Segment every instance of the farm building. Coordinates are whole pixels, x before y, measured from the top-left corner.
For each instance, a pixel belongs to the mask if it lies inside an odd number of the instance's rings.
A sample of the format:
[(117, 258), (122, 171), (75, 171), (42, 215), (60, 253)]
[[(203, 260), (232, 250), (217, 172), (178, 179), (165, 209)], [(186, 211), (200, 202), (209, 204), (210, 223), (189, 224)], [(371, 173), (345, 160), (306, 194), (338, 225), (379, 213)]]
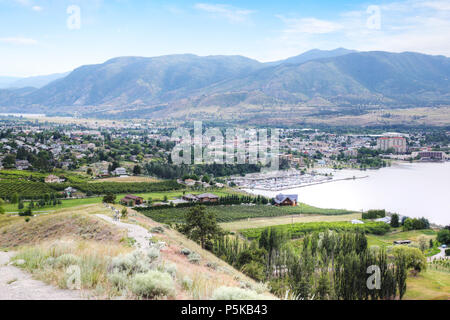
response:
[(186, 201), (193, 202), (199, 201), (198, 200), (198, 199), (195, 195), (189, 194), (185, 194), (187, 195), (183, 195), (182, 199)]
[(132, 195), (126, 195), (125, 197), (120, 200), (121, 204), (129, 206), (134, 206), (143, 204), (144, 200), (142, 197), (140, 197)]
[(288, 195), (278, 194), (274, 199), (275, 205), (278, 206), (296, 206), (298, 202), (298, 195)]
[(203, 194), (196, 196), (199, 202), (203, 203), (212, 202), (217, 202), (219, 201), (219, 197), (213, 194), (209, 193), (204, 193), (206, 194)]
[(45, 183), (60, 183), (65, 181), (65, 179), (60, 179), (60, 177), (54, 175), (50, 175), (45, 178)]
[(411, 244), (411, 241), (409, 240), (400, 240), (392, 242), (396, 245), (404, 245)]

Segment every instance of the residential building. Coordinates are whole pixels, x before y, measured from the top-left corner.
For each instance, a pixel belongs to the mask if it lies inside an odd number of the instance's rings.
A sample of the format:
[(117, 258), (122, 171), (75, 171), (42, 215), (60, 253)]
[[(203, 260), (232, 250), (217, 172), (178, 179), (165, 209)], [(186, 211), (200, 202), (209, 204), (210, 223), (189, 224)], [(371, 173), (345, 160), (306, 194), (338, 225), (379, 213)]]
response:
[(45, 178), (45, 183), (60, 183), (64, 181), (64, 179), (60, 179), (58, 176), (52, 175), (50, 175)]
[(197, 197), (199, 202), (203, 203), (210, 202), (217, 202), (219, 201), (219, 197), (213, 194), (207, 193), (196, 196)]
[(377, 143), (377, 148), (382, 151), (387, 151), (391, 149), (394, 149), (396, 153), (406, 153), (407, 149), (406, 138), (405, 138), (401, 136), (386, 136), (378, 138)]
[(274, 199), (275, 205), (280, 206), (297, 206), (298, 200), (298, 195), (288, 195), (278, 194)]
[(121, 204), (129, 206), (133, 206), (140, 205), (144, 203), (144, 199), (141, 197), (136, 196), (132, 195), (126, 195), (125, 197), (120, 200)]
[(117, 168), (113, 171), (113, 173), (114, 175), (119, 176), (127, 175), (127, 172), (125, 168), (121, 167)]
[(15, 163), (16, 168), (19, 170), (26, 170), (32, 165), (27, 161), (29, 160), (17, 160)]

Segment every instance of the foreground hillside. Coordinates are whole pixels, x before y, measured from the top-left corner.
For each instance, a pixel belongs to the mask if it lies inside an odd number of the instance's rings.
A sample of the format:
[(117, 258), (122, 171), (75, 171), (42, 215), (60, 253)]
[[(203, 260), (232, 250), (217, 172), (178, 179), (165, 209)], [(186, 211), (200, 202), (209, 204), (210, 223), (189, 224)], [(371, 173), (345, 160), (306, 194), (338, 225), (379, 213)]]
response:
[[(67, 268), (73, 265), (80, 266), (81, 281), (80, 288), (85, 298), (96, 299), (122, 298), (127, 299), (149, 298), (190, 299), (232, 298), (234, 294), (248, 299), (270, 297), (266, 287), (253, 281), (183, 236), (174, 230), (168, 229), (133, 211), (129, 210), (129, 217), (117, 225), (111, 220), (112, 210), (100, 204), (95, 204), (62, 210), (45, 216), (33, 217), (29, 222), (13, 217), (2, 217), (2, 224), (0, 228), (0, 248), (17, 252), (12, 260), (15, 265), (33, 274), (34, 278), (64, 289), (69, 286)], [(133, 238), (129, 232), (129, 226), (140, 229), (147, 234), (150, 242), (146, 243), (139, 238)], [(146, 289), (149, 281), (156, 281), (157, 289), (148, 295)], [(136, 245), (141, 246), (141, 251), (135, 249)], [(12, 283), (18, 279), (11, 279)]]

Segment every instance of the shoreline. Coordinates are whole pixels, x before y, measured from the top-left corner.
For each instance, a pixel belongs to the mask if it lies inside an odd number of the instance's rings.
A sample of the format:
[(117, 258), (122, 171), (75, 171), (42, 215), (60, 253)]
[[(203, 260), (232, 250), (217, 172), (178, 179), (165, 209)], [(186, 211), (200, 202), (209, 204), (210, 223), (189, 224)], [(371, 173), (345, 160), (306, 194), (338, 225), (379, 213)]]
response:
[(280, 188), (246, 188), (244, 187), (240, 190), (249, 190), (253, 191), (256, 190), (273, 192), (287, 190), (291, 189), (300, 188), (316, 185), (341, 181), (350, 180), (355, 180), (369, 178), (369, 176), (365, 176), (359, 177), (353, 176), (355, 177), (340, 178), (323, 181), (307, 183), (305, 183), (297, 185), (292, 185)]
[[(368, 172), (363, 176), (354, 171), (340, 172), (335, 179), (289, 186), (266, 188), (260, 186), (252, 188), (243, 188), (246, 193), (274, 196), (278, 193), (289, 193), (289, 189), (294, 193), (300, 193), (300, 188), (303, 195), (303, 202), (318, 207), (354, 209), (355, 211), (366, 210), (373, 208), (385, 208), (387, 212), (395, 213), (412, 218), (426, 217), (433, 227), (443, 227), (450, 223), (448, 210), (445, 210), (449, 206), (445, 202), (446, 194), (444, 190), (448, 189), (448, 180), (444, 180), (450, 172), (448, 169), (449, 161), (437, 163), (433, 162), (417, 162), (413, 163), (400, 161), (395, 161), (390, 167), (374, 170), (373, 174)], [(339, 194), (351, 192), (358, 199), (345, 199)], [(342, 181), (343, 190), (335, 185), (326, 185), (325, 183)], [(420, 187), (420, 183), (429, 186), (425, 193)], [(392, 200), (392, 193), (400, 196), (397, 202)], [(365, 180), (358, 180), (369, 177), (374, 183)], [(428, 208), (427, 203), (433, 203), (433, 209)], [(411, 191), (415, 198), (411, 200)], [(355, 174), (355, 179), (349, 176)], [(355, 181), (355, 185), (349, 181)], [(306, 188), (316, 186), (312, 189)], [(438, 188), (434, 189), (437, 183)], [(407, 186), (411, 185), (412, 190)], [(413, 207), (410, 202), (414, 203)], [(421, 175), (420, 172), (426, 175)]]

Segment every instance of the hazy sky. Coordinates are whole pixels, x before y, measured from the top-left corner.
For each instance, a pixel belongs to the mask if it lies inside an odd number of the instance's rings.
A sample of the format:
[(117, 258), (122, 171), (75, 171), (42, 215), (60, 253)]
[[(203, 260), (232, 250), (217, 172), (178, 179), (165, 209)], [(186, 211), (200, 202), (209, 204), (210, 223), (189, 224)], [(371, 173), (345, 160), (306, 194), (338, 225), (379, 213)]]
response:
[(85, 64), (100, 63), (117, 56), (154, 56), (178, 53), (192, 53), (200, 55), (242, 55), (262, 61), (271, 61), (297, 55), (312, 48), (329, 49), (340, 47), (359, 50), (412, 51), (450, 56), (450, 0), (375, 0), (371, 1), (351, 0), (313, 0), (233, 1), (181, 0), (177, 1), (135, 0), (0, 0), (0, 76), (27, 76), (68, 71)]

